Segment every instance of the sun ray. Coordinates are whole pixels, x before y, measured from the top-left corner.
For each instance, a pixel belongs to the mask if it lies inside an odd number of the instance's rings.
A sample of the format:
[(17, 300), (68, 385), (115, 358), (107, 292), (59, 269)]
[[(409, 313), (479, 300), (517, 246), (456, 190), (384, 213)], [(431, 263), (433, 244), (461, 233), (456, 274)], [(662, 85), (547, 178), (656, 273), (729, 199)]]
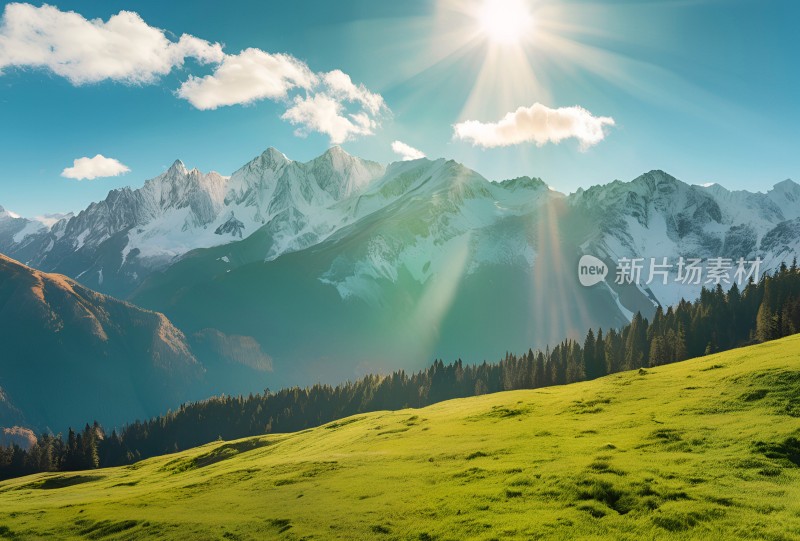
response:
[(530, 105), (535, 101), (548, 102), (552, 99), (550, 92), (537, 77), (533, 64), (522, 47), (505, 48), (501, 51), (496, 47), (489, 47), (485, 54), (480, 70), (459, 116), (459, 120), (478, 119), (493, 120), (523, 105)]

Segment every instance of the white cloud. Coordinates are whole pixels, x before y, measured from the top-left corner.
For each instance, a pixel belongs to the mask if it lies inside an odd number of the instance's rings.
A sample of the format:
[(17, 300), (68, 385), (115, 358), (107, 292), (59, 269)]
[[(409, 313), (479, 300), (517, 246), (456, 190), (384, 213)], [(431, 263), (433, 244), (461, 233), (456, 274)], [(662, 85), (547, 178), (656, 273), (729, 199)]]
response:
[[(372, 135), (380, 123), (381, 118), (388, 110), (382, 97), (366, 89), (363, 84), (356, 86), (348, 75), (338, 69), (319, 75), (319, 84), (302, 96), (296, 96), (292, 106), (282, 115), (282, 119), (299, 126), (295, 133), (300, 136), (304, 136), (313, 131), (328, 135), (332, 144), (339, 144), (359, 135)], [(353, 105), (352, 111), (348, 111), (348, 104)]]
[(267, 53), (258, 49), (248, 49), (237, 55), (228, 55), (212, 74), (201, 78), (192, 77), (181, 86), (177, 93), (179, 97), (186, 99), (195, 107), (202, 110), (215, 109), (222, 106), (249, 104), (263, 99), (280, 100), (288, 99), (291, 89), (301, 89), (305, 93), (294, 96), (281, 118), (299, 127), (295, 133), (299, 136), (305, 136), (312, 131), (328, 135), (332, 144), (340, 144), (357, 135), (371, 135), (379, 124), (381, 115), (388, 110), (381, 95), (371, 92), (362, 84), (356, 85), (346, 73), (336, 70), (325, 73), (313, 73), (306, 64), (290, 55)]
[(378, 94), (370, 92), (363, 84), (355, 85), (349, 76), (340, 70), (335, 70), (326, 73), (322, 76), (323, 80), (331, 95), (342, 101), (348, 101), (361, 104), (369, 113), (374, 115), (378, 114), (386, 107), (383, 98)]
[(308, 132), (313, 131), (328, 135), (332, 144), (339, 144), (344, 142), (355, 135), (371, 135), (376, 124), (366, 113), (347, 114), (341, 102), (324, 93), (318, 93), (313, 95), (296, 97), (293, 105), (282, 115), (282, 119), (299, 126), (296, 135), (305, 136)]
[(281, 54), (270, 54), (258, 49), (249, 48), (236, 55), (226, 55), (221, 63), (212, 74), (201, 78), (191, 76), (177, 91), (178, 96), (187, 100), (195, 107), (202, 110), (215, 109), (219, 107), (240, 104), (247, 104), (263, 99), (281, 99), (286, 97), (289, 90), (297, 87), (309, 89), (316, 83), (317, 77), (303, 62), (289, 55)]
[(211, 110), (225, 106), (250, 104), (263, 99), (286, 101), (288, 107), (282, 118), (298, 126), (296, 133), (303, 135), (313, 131), (327, 134), (335, 145), (358, 135), (371, 135), (388, 109), (381, 95), (370, 91), (362, 84), (355, 84), (347, 74), (339, 70), (316, 74), (302, 61), (288, 54), (272, 54), (253, 47), (232, 55), (224, 54), (222, 46), (184, 33), (177, 42), (168, 39), (164, 30), (149, 26), (136, 12), (122, 11), (105, 21), (98, 19), (88, 20), (78, 13), (62, 11), (53, 6), (12, 3), (6, 6), (0, 20), (0, 70), (10, 67), (47, 69), (77, 85), (109, 80), (133, 84), (153, 83), (189, 58), (205, 63), (217, 64), (211, 74), (202, 77), (190, 76), (175, 93), (199, 110)]
[(221, 45), (212, 43), (184, 34), (176, 43), (167, 39), (163, 30), (147, 25), (136, 12), (122, 11), (105, 22), (99, 19), (88, 20), (78, 13), (61, 11), (56, 7), (45, 5), (38, 7), (29, 4), (14, 3), (6, 5), (0, 24), (0, 70), (7, 67), (26, 67), (47, 69), (77, 85), (109, 80), (135, 84), (154, 82), (190, 57), (204, 63), (219, 62), (223, 56)]
[(549, 143), (557, 143), (569, 138), (576, 138), (580, 143), (581, 149), (586, 149), (602, 141), (605, 137), (604, 127), (616, 125), (614, 119), (609, 117), (597, 117), (579, 106), (552, 109), (536, 102), (532, 107), (522, 107), (505, 115), (498, 123), (487, 123), (471, 120), (454, 125), (454, 137), (470, 142), (474, 145), (489, 148), (514, 145), (531, 142), (539, 146)]
[(73, 160), (73, 166), (66, 168), (62, 171), (61, 176), (68, 178), (79, 180), (87, 179), (91, 180), (96, 178), (117, 176), (129, 172), (129, 168), (115, 159), (111, 158), (107, 158), (99, 154), (92, 158), (84, 157)]
[(425, 158), (426, 156), (423, 152), (409, 145), (398, 140), (396, 140), (391, 144), (392, 151), (401, 156), (402, 161), (407, 161)]

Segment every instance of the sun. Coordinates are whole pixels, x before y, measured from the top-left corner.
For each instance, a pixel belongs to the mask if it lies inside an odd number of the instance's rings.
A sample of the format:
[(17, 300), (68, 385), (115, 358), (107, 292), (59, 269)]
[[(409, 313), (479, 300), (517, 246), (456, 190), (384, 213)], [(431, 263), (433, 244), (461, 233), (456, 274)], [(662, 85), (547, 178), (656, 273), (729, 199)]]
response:
[(492, 43), (503, 45), (515, 45), (525, 38), (532, 26), (532, 16), (526, 0), (484, 0), (476, 13), (476, 17), (483, 35)]

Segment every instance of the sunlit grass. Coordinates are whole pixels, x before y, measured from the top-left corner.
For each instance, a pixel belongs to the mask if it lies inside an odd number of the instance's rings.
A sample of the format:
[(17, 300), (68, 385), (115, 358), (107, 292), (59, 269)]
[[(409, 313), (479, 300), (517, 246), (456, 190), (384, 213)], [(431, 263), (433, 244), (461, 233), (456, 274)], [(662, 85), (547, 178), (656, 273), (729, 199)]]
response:
[(79, 473), (37, 475), (0, 484), (0, 538), (82, 537), (96, 539), (470, 539), (796, 539), (800, 534), (800, 480), (798, 439), (800, 432), (800, 335), (783, 340), (668, 366), (613, 375), (593, 382), (529, 391), (518, 391), (445, 402), (424, 409), (365, 414), (299, 433), (217, 443), (127, 467)]

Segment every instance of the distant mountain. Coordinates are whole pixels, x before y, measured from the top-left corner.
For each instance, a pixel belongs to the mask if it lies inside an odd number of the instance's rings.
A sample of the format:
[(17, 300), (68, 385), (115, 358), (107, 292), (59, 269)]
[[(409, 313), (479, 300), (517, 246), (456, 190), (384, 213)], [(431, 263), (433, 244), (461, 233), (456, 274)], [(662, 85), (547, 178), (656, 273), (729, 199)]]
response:
[[(800, 186), (789, 179), (778, 184), (766, 194), (727, 190), (716, 184), (708, 186), (691, 186), (662, 171), (652, 171), (626, 183), (618, 181), (577, 192), (568, 198), (572, 211), (567, 223), (578, 230), (583, 252), (593, 254), (612, 262), (624, 257), (666, 258), (674, 264), (680, 258), (722, 258), (754, 260), (757, 256), (764, 260), (761, 271), (775, 270), (783, 261), (789, 261), (800, 252), (800, 235), (791, 233), (798, 231), (796, 222), (800, 215)], [(667, 286), (656, 280), (648, 286), (639, 289), (651, 299), (665, 306), (677, 304), (681, 298), (692, 299), (699, 295), (701, 285), (676, 283), (676, 269), (672, 270)]]
[(0, 254), (0, 342), (2, 349), (0, 360), (0, 426), (9, 427), (19, 425), (58, 431), (96, 419), (112, 425), (164, 412), (193, 394), (189, 390), (201, 380), (204, 370), (191, 352), (184, 335), (161, 314), (145, 310), (94, 292), (63, 276), (41, 273)]
[(23, 218), (7, 210), (0, 206), (0, 253), (8, 253), (12, 252), (35, 254), (40, 250), (37, 240), (43, 236), (48, 235), (55, 224), (60, 221), (71, 218), (73, 214), (50, 214), (32, 219)]
[(229, 177), (187, 169), (179, 159), (164, 173), (148, 181), (139, 189), (124, 188), (111, 191), (105, 200), (92, 204), (76, 216), (69, 216), (48, 227), (37, 221), (0, 216), (0, 250), (36, 268), (69, 275), (95, 290), (125, 298), (153, 271), (164, 268), (191, 249), (215, 246), (248, 236), (270, 221), (275, 227), (271, 253), (275, 255), (315, 243), (336, 228), (338, 217), (320, 212), (332, 203), (355, 194), (383, 172), (383, 167), (378, 164), (349, 156), (337, 146), (307, 164), (291, 161), (275, 149), (269, 149)]
[[(661, 171), (653, 171), (627, 183), (618, 181), (566, 196), (550, 190), (541, 180), (524, 178), (495, 183), (452, 161), (426, 159), (393, 164), (358, 195), (343, 199), (323, 211), (339, 218), (337, 227), (323, 240), (306, 248), (272, 250), (284, 223), (273, 220), (245, 240), (190, 253), (166, 270), (153, 274), (132, 298), (135, 302), (168, 313), (179, 326), (190, 330), (207, 327), (253, 336), (272, 357), (275, 368), (272, 379), (283, 384), (335, 380), (398, 367), (419, 368), (436, 356), (478, 362), (535, 346), (543, 347), (567, 336), (581, 337), (589, 326), (619, 327), (638, 310), (651, 317), (656, 307), (698, 297), (703, 284), (677, 284), (674, 268), (665, 287), (659, 283), (632, 285), (614, 284), (614, 262), (622, 257), (668, 258), (675, 264), (678, 257), (764, 258), (763, 272), (791, 259), (800, 248), (795, 229), (800, 208), (792, 204), (797, 184), (783, 183), (767, 194), (750, 194), (688, 185)], [(577, 261), (586, 252), (608, 261), (612, 274), (603, 285), (585, 289), (577, 281)]]
[[(383, 166), (353, 157), (336, 147), (308, 163), (295, 162), (271, 148), (228, 177), (186, 169), (180, 161), (138, 190), (113, 190), (106, 200), (43, 230), (19, 221), (0, 222), (0, 246), (36, 267), (65, 273), (88, 285), (166, 314), (213, 360), (232, 343), (256, 356), (246, 362), (232, 361), (236, 366), (271, 366), (270, 386), (337, 380), (368, 372), (425, 366), (434, 356), (478, 361), (584, 334), (588, 327), (621, 326), (637, 311), (651, 315), (657, 306), (697, 297), (703, 284), (676, 283), (676, 269), (670, 270), (669, 283), (614, 284), (614, 263), (621, 258), (668, 258), (674, 265), (680, 257), (763, 259), (762, 273), (788, 261), (800, 250), (800, 186), (787, 179), (766, 193), (731, 192), (718, 185), (690, 186), (662, 171), (651, 171), (630, 182), (617, 181), (567, 195), (551, 190), (542, 180), (526, 177), (494, 183), (454, 161), (422, 159)], [(611, 273), (604, 283), (585, 289), (577, 280), (577, 262), (586, 253), (606, 261)], [(232, 385), (238, 377), (222, 370)]]
[[(320, 242), (273, 257), (282, 222), (272, 221), (244, 240), (209, 249), (192, 251), (165, 271), (153, 274), (132, 298), (140, 305), (168, 309), (178, 324), (190, 332), (207, 327), (255, 338), (274, 361), (270, 386), (340, 380), (356, 374), (425, 366), (433, 354), (477, 360), (496, 357), (507, 348), (526, 349), (544, 337), (563, 335), (562, 322), (549, 317), (549, 302), (559, 302), (551, 288), (537, 295), (535, 274), (554, 274), (546, 257), (535, 265), (537, 249), (549, 253), (563, 249), (538, 233), (544, 216), (538, 211), (564, 199), (538, 179), (520, 179), (496, 185), (455, 162), (421, 160), (390, 165), (385, 174), (356, 196), (339, 201), (325, 211), (338, 226)], [(564, 316), (581, 328), (602, 317), (604, 306), (588, 301), (590, 308), (583, 313), (571, 305), (565, 292)], [(619, 326), (626, 321), (619, 311), (606, 317)]]

